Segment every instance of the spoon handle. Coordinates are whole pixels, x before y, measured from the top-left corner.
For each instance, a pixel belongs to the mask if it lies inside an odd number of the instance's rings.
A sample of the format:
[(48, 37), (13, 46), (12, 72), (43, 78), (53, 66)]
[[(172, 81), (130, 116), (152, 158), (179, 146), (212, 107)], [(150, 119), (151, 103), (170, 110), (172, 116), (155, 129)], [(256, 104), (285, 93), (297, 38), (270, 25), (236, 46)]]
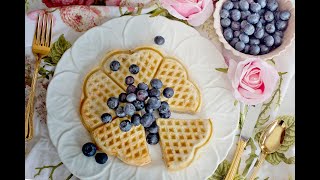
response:
[(250, 180), (254, 180), (256, 176), (256, 174), (257, 174), (259, 170), (267, 155), (267, 153), (262, 153), (259, 158), (258, 163), (254, 168), (253, 172), (250, 178)]

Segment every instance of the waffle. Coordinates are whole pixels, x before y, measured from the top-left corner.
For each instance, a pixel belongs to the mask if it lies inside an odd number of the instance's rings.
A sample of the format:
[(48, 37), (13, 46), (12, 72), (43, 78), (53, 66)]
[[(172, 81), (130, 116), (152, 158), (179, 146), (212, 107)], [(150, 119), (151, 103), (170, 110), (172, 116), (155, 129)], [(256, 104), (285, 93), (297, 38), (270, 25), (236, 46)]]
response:
[[(125, 83), (125, 78), (128, 76), (133, 76), (135, 79), (135, 85), (141, 82), (149, 83), (154, 76), (158, 67), (159, 67), (160, 63), (163, 58), (162, 54), (158, 51), (150, 47), (142, 47), (136, 49), (132, 51), (113, 51), (107, 54), (105, 58), (103, 59), (102, 64), (103, 69), (121, 88), (126, 89), (127, 85)], [(110, 63), (114, 60), (119, 61), (121, 65), (119, 70), (114, 72), (110, 68)], [(131, 64), (135, 64), (139, 66), (140, 70), (138, 74), (132, 74), (128, 71)]]
[(116, 84), (101, 70), (95, 69), (88, 74), (84, 81), (83, 90), (83, 99), (82, 103), (80, 107), (80, 111), (83, 123), (88, 130), (91, 131), (97, 127), (103, 124), (101, 120), (101, 115), (104, 113), (109, 113), (112, 117), (116, 117), (114, 110), (109, 109), (106, 103), (109, 97), (119, 97), (117, 96), (124, 91)]
[(164, 59), (159, 68), (155, 77), (159, 79), (163, 82), (163, 87), (170, 87), (174, 89), (174, 96), (168, 99), (167, 99), (162, 96), (161, 99), (162, 101), (165, 100), (167, 101), (170, 106), (170, 110), (181, 112), (187, 112), (192, 113), (200, 111), (201, 101), (201, 96), (200, 92), (198, 88), (194, 83), (189, 80), (186, 68), (183, 65), (173, 58)]
[(144, 129), (142, 125), (137, 126), (133, 126), (130, 131), (126, 132), (122, 132), (119, 127), (119, 123), (126, 118), (116, 118), (110, 123), (105, 124), (92, 131), (92, 136), (98, 148), (105, 153), (109, 155), (113, 155), (118, 157), (119, 159), (128, 164), (138, 166), (142, 166), (151, 162)]
[(211, 137), (213, 129), (212, 128), (212, 124), (210, 119), (183, 120), (179, 119), (164, 119), (160, 118), (156, 121), (159, 128), (160, 144), (162, 151), (163, 158), (169, 170), (173, 171), (180, 170), (190, 165), (193, 161), (199, 157), (199, 149), (208, 143)]

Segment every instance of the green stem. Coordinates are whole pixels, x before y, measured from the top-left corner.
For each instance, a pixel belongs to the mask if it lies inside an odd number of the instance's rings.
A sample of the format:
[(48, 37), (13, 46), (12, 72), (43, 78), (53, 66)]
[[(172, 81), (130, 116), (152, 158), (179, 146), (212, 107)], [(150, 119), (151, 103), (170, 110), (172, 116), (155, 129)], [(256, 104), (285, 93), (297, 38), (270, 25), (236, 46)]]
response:
[(73, 175), (74, 174), (70, 174), (66, 179), (67, 180), (71, 179), (71, 178)]
[(52, 177), (53, 173), (56, 169), (57, 168), (63, 164), (61, 161), (60, 163), (54, 166), (53, 165), (51, 166), (46, 166), (34, 168), (38, 170), (38, 173), (33, 176), (35, 177), (37, 176), (40, 175), (41, 171), (46, 168), (52, 168), (50, 174), (49, 179), (52, 180)]

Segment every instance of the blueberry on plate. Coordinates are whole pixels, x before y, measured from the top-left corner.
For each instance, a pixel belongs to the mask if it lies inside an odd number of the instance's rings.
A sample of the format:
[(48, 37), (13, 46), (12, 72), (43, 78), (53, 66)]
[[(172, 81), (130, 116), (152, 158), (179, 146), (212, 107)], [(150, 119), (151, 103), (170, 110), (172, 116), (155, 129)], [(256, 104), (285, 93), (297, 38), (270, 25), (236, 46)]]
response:
[(128, 85), (132, 85), (134, 82), (134, 78), (131, 76), (127, 76), (125, 79), (125, 83)]
[(241, 18), (242, 20), (246, 20), (247, 18), (251, 13), (251, 12), (247, 10), (248, 11), (241, 11)]
[(235, 31), (240, 30), (240, 22), (236, 21), (233, 21), (231, 24), (232, 31), (233, 30)]
[(159, 134), (157, 133), (149, 133), (146, 138), (147, 143), (151, 145), (154, 145), (158, 143), (159, 141)]
[(230, 42), (230, 44), (233, 48), (235, 45), (239, 40), (239, 38), (233, 38)]
[(261, 9), (261, 5), (257, 3), (250, 3), (250, 10), (255, 13), (258, 13)]
[(139, 66), (135, 65), (137, 64), (133, 64), (129, 66), (129, 72), (133, 74), (137, 74), (138, 73), (140, 69)]
[(224, 29), (223, 35), (226, 40), (229, 41), (233, 38), (233, 30), (231, 28), (228, 28)]
[(229, 11), (224, 9), (221, 9), (220, 13), (220, 17), (224, 19), (224, 18), (228, 18), (230, 15)]
[(161, 102), (158, 98), (154, 97), (150, 97), (147, 102), (147, 103), (150, 107), (150, 108), (154, 109), (158, 109), (160, 107), (161, 103)]
[(154, 42), (158, 45), (163, 45), (165, 43), (165, 39), (161, 36), (157, 36), (154, 38)]
[(160, 93), (161, 94), (159, 90), (160, 89), (152, 88), (148, 90), (148, 96), (151, 97), (160, 97)]
[(265, 27), (265, 31), (270, 34), (274, 33), (276, 28), (275, 29), (275, 25), (271, 23), (268, 23)]
[(119, 103), (119, 102), (118, 98), (112, 97), (110, 97), (107, 101), (107, 106), (111, 109), (116, 109), (118, 107)]
[(155, 110), (152, 108), (150, 108), (152, 107), (148, 104), (145, 104), (145, 109), (146, 113), (151, 113)]
[(263, 41), (266, 46), (270, 47), (274, 45), (274, 39), (271, 35), (267, 35), (269, 36), (264, 37)]
[(245, 26), (246, 24), (247, 26), (248, 22), (247, 20), (243, 20), (242, 22), (241, 20), (240, 26), (242, 30)]
[(233, 3), (229, 0), (225, 2), (224, 3), (222, 7), (224, 8), (222, 9), (231, 10), (233, 7)]
[(138, 90), (137, 94), (136, 92), (137, 100), (142, 101), (144, 101), (148, 98), (149, 94), (146, 90)]
[(240, 32), (241, 31), (234, 31), (233, 33), (233, 37), (237, 38), (238, 36), (239, 38)]
[(89, 157), (93, 156), (96, 152), (97, 148), (96, 145), (90, 142), (86, 143), (82, 146), (82, 151), (85, 156)]
[(245, 45), (246, 44), (241, 41), (237, 42), (235, 45), (235, 49), (239, 51), (240, 51), (244, 50), (245, 46)]
[(140, 122), (142, 125), (142, 126), (146, 128), (151, 126), (151, 125), (155, 120), (155, 118), (152, 113), (146, 113), (141, 117)]
[(143, 101), (135, 100), (137, 101), (133, 101), (133, 104), (137, 112), (138, 111), (139, 111), (143, 109), (144, 107), (144, 102)]
[(265, 13), (265, 9), (262, 9), (257, 13), (261, 16), (263, 16)]
[(287, 21), (278, 20), (276, 23), (276, 27), (278, 31), (279, 29), (281, 31), (286, 29), (287, 25)]
[(260, 44), (260, 40), (259, 39), (251, 38), (249, 42), (250, 45), (259, 45)]
[(282, 39), (283, 36), (283, 32), (281, 31), (277, 31), (273, 34), (280, 36)]
[(235, 9), (233, 9), (232, 11), (231, 9), (231, 13), (230, 16), (231, 14), (231, 18), (233, 21), (237, 21), (240, 20), (241, 16), (241, 14), (239, 10)]
[(243, 30), (247, 35), (252, 35), (254, 33), (255, 29), (253, 25), (249, 23), (247, 24), (246, 24)]
[(125, 93), (121, 93), (118, 98), (120, 102), (126, 102), (126, 98), (127, 94)]
[(273, 12), (270, 11), (266, 11), (264, 15), (264, 19), (268, 22), (270, 22), (274, 20), (274, 16)]
[(171, 98), (174, 94), (174, 90), (170, 87), (166, 87), (163, 91), (163, 96), (167, 98)]
[(261, 22), (259, 21), (255, 26), (256, 30), (258, 28), (262, 28), (262, 26), (263, 26)]
[(285, 21), (289, 20), (289, 19), (291, 15), (291, 13), (289, 11), (285, 10), (286, 11), (281, 11), (279, 16), (281, 20)]
[(267, 45), (261, 44), (259, 45), (260, 49), (260, 53), (261, 55), (266, 54), (269, 52), (269, 47), (265, 46)]
[(166, 119), (170, 118), (171, 114), (171, 112), (169, 109), (168, 111), (163, 113), (159, 113), (159, 115), (161, 118), (165, 118)]
[(277, 10), (278, 6), (278, 2), (275, 0), (268, 0), (267, 3), (266, 7), (267, 5), (267, 7), (270, 11), (274, 11)]
[(250, 49), (250, 45), (246, 44), (244, 49), (244, 53), (248, 54)]
[(137, 92), (136, 91), (136, 86), (132, 85), (129, 85), (126, 90), (127, 95), (128, 94)]
[(108, 123), (112, 121), (112, 116), (108, 113), (103, 113), (101, 116), (101, 121), (105, 123)]
[(108, 158), (107, 154), (103, 153), (98, 153), (95, 155), (95, 159), (97, 163), (102, 164), (106, 163), (108, 159)]
[(111, 62), (110, 65), (110, 69), (113, 71), (118, 71), (120, 67), (120, 63), (117, 61), (115, 60)]
[(247, 43), (249, 42), (249, 36), (243, 33), (242, 34), (241, 33), (239, 37), (240, 41), (241, 41), (246, 44)]
[(121, 121), (119, 125), (120, 129), (122, 132), (126, 132), (130, 131), (130, 130), (132, 126), (131, 122), (128, 120), (124, 120), (122, 121)]
[(156, 125), (156, 121), (154, 121), (150, 126), (145, 129), (150, 133), (158, 133), (158, 128), (159, 130), (157, 123)]
[(224, 18), (226, 19), (221, 19), (220, 23), (222, 27), (226, 27), (230, 26), (231, 22), (232, 21), (228, 18)]
[(161, 105), (158, 109), (159, 113), (164, 113), (170, 110), (169, 104), (167, 102), (163, 101), (162, 100)]
[(251, 45), (249, 50), (249, 54), (254, 55), (258, 55), (260, 51), (260, 47), (257, 45)]
[(257, 3), (260, 4), (261, 8), (264, 8), (266, 5), (266, 0), (256, 0)]
[(275, 20), (281, 20), (280, 17), (280, 13), (282, 12), (278, 11), (276, 11), (275, 10), (274, 15)]
[(124, 109), (122, 106), (119, 106), (116, 110), (116, 115), (121, 118), (126, 116), (126, 112), (125, 114)]
[(249, 8), (249, 3), (245, 0), (240, 0), (239, 3), (239, 8), (243, 11), (247, 11)]
[(131, 93), (129, 94), (128, 94), (126, 98), (127, 102), (132, 102), (136, 100), (137, 98), (136, 94), (132, 93)]
[(142, 82), (138, 84), (138, 89), (141, 90), (148, 90), (148, 85)]
[(163, 84), (162, 84), (161, 80), (157, 79), (152, 79), (150, 83), (153, 88), (160, 89), (161, 88)]
[(237, 9), (238, 11), (239, 7), (239, 2), (238, 1), (234, 1), (233, 4), (234, 5), (233, 9)]
[(141, 116), (138, 114), (133, 114), (135, 115), (131, 116), (131, 121), (134, 126), (139, 126), (140, 124)]
[(131, 103), (126, 103), (125, 107), (124, 108), (124, 112), (127, 114), (125, 115), (131, 116), (135, 113), (136, 109), (134, 105)]
[(255, 13), (254, 14), (250, 14), (247, 18), (247, 20), (250, 24), (254, 24), (258, 23), (260, 18), (259, 14)]
[(274, 45), (277, 47), (281, 45), (282, 41), (282, 39), (279, 35), (273, 34), (274, 41)]

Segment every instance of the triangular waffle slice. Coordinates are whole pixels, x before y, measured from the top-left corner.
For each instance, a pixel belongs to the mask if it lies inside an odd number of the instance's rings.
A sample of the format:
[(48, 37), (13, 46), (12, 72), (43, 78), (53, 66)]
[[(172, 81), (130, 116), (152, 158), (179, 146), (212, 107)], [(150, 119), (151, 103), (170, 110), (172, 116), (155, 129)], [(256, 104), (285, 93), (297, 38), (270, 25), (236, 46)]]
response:
[(162, 152), (163, 158), (169, 170), (173, 171), (180, 170), (190, 165), (199, 155), (199, 149), (208, 143), (211, 137), (212, 133), (212, 123), (210, 119), (197, 119), (193, 120), (171, 119), (164, 119), (160, 118), (156, 120), (159, 127), (160, 144)]
[(122, 161), (130, 165), (141, 166), (145, 165), (151, 162), (151, 159), (147, 145), (145, 133), (144, 129), (142, 125), (136, 126), (132, 126), (129, 132), (122, 132), (119, 127), (119, 123), (126, 118), (115, 118), (112, 122), (105, 124), (100, 127), (96, 128), (92, 133), (92, 137), (96, 144), (99, 149), (100, 150), (109, 155), (113, 155), (118, 157)]

